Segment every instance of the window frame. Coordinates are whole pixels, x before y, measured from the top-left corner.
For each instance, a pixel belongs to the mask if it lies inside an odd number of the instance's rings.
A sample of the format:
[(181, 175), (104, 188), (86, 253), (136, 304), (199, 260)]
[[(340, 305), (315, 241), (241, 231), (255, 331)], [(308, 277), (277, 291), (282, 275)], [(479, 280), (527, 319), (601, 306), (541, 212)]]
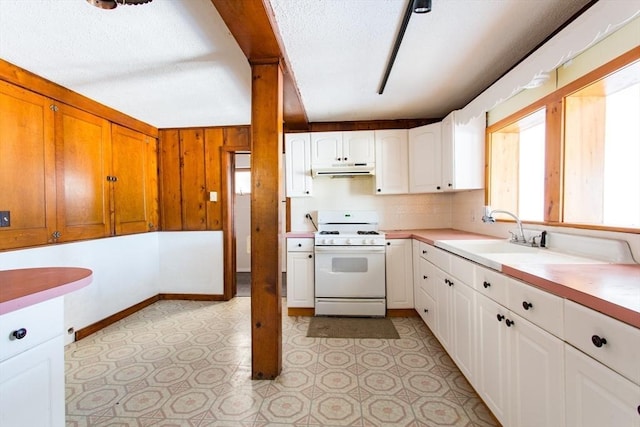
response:
[[(485, 142), (485, 205), (491, 205), (491, 143), (492, 133), (500, 130), (541, 109), (546, 108), (545, 121), (545, 147), (544, 218), (542, 222), (530, 221), (524, 223), (584, 229), (613, 231), (640, 234), (640, 228), (621, 227), (598, 224), (568, 223), (563, 221), (563, 174), (564, 152), (564, 117), (565, 113), (564, 102), (566, 97), (614, 73), (632, 63), (640, 60), (640, 45), (593, 70), (514, 113), (487, 127)], [(499, 220), (508, 222), (512, 220)]]

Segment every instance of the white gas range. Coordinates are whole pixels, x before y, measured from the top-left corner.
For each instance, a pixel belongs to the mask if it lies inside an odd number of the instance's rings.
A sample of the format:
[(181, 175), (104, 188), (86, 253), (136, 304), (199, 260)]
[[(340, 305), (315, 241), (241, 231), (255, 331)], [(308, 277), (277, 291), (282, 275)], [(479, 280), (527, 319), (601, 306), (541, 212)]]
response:
[(385, 235), (378, 230), (378, 214), (373, 211), (318, 211), (318, 230), (315, 234), (315, 315), (357, 316), (386, 316), (385, 247)]

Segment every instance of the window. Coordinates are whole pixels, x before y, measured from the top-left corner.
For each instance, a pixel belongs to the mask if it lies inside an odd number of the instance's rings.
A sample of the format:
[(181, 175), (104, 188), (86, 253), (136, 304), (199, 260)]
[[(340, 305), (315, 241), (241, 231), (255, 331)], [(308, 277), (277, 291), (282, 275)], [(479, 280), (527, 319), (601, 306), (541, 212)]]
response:
[(487, 128), (488, 177), (486, 200), (493, 208), (511, 211), (525, 221), (590, 228), (631, 229), (636, 233), (640, 227), (640, 68), (639, 53), (636, 49), (547, 96), (524, 110)]

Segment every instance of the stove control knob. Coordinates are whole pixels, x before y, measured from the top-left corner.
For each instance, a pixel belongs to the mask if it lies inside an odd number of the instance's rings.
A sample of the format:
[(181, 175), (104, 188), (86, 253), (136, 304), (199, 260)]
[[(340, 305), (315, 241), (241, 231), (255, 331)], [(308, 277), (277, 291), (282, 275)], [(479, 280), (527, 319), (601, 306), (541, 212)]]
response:
[(330, 239), (329, 242), (331, 244), (335, 244), (335, 239)]
[(321, 243), (325, 245), (328, 244), (328, 239), (322, 239), (322, 242)]
[(352, 240), (351, 239), (347, 239), (346, 242), (347, 245), (351, 245), (352, 244)]
[(371, 239), (370, 242), (370, 244), (373, 244), (371, 245), (375, 244), (375, 239)]
[(367, 240), (365, 239), (363, 239), (362, 242), (363, 245), (366, 245), (367, 244)]

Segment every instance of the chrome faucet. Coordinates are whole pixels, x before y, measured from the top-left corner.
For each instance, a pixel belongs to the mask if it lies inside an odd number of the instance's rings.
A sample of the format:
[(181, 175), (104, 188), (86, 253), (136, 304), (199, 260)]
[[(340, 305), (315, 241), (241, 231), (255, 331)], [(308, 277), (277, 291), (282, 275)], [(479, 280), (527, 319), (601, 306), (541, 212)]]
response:
[(515, 243), (528, 243), (524, 233), (521, 220), (514, 214), (508, 211), (502, 210), (492, 210), (490, 206), (485, 206), (484, 208), (485, 212), (481, 220), (486, 223), (495, 223), (495, 219), (492, 215), (496, 213), (501, 213), (506, 214), (514, 218), (517, 224), (520, 235), (510, 232), (512, 236), (511, 241)]

